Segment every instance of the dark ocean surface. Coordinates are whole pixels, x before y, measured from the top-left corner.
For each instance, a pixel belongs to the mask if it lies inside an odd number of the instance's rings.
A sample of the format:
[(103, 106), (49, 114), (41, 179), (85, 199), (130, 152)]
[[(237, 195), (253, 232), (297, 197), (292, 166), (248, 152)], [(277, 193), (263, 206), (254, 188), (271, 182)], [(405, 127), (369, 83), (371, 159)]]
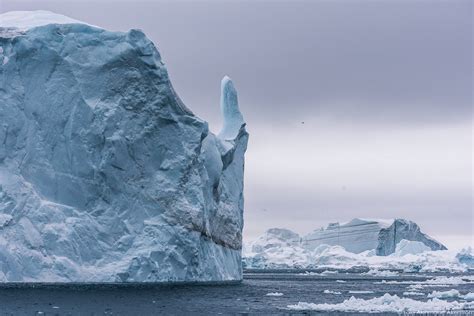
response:
[[(200, 315), (253, 314), (268, 315), (283, 314), (328, 314), (311, 311), (294, 311), (287, 309), (288, 305), (300, 302), (323, 303), (339, 303), (352, 296), (365, 299), (382, 296), (386, 293), (395, 294), (403, 298), (405, 292), (410, 291), (409, 284), (401, 283), (390, 284), (386, 281), (423, 281), (436, 276), (472, 276), (474, 273), (462, 274), (402, 274), (398, 276), (369, 276), (359, 273), (307, 273), (303, 271), (246, 272), (241, 283), (195, 285), (191, 284), (168, 285), (150, 284), (8, 284), (0, 285), (0, 305), (1, 315), (183, 315), (196, 314)], [(462, 293), (474, 292), (474, 283), (443, 286), (428, 286), (415, 290), (426, 294), (436, 291), (456, 289)], [(425, 296), (408, 296), (412, 299), (425, 301), (429, 299)], [(474, 311), (452, 313), (458, 315), (465, 314), (474, 315)], [(324, 290), (340, 292), (340, 295), (326, 294)], [(273, 292), (283, 293), (281, 296), (266, 296)], [(350, 291), (371, 291), (374, 293), (350, 293)], [(345, 315), (354, 315), (354, 313), (339, 313)]]

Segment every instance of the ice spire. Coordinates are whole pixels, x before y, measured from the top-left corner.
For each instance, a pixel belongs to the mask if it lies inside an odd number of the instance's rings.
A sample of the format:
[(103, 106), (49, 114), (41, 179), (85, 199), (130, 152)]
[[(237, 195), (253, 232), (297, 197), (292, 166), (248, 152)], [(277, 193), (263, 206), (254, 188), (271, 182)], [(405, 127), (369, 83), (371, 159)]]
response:
[(221, 97), (220, 102), (221, 106), (221, 110), (223, 118), (223, 125), (222, 129), (219, 134), (219, 138), (226, 140), (232, 140), (236, 138), (241, 128), (245, 123), (242, 115), (239, 109), (238, 103), (237, 92), (234, 86), (232, 80), (228, 76), (224, 76), (221, 82)]

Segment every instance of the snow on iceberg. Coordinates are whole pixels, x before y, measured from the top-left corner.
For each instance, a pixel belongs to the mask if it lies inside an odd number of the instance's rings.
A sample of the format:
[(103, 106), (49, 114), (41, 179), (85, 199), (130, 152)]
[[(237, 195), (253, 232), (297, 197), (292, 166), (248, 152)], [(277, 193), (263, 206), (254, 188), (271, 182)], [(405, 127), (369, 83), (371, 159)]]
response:
[(411, 254), (413, 255), (420, 254), (427, 251), (430, 251), (431, 249), (423, 243), (418, 241), (410, 241), (403, 239), (396, 245), (396, 248), (394, 254), (396, 256), (403, 256)]
[(211, 281), (238, 280), (242, 278), (241, 258), (243, 215), (243, 180), (244, 158), (248, 137), (243, 119), (238, 108), (236, 90), (228, 77), (224, 78), (222, 86), (223, 138), (210, 133), (207, 123), (194, 115), (177, 96), (170, 82), (167, 71), (155, 46), (141, 31), (111, 32), (53, 13), (42, 11), (22, 11), (0, 14), (0, 82), (0, 262), (1, 281), (83, 282), (124, 281)]
[[(322, 245), (314, 251), (309, 251), (302, 248), (293, 248), (275, 249), (258, 254), (244, 253), (243, 263), (245, 268), (266, 269), (295, 268), (318, 269), (349, 270), (357, 269), (355, 270), (367, 269), (367, 274), (372, 274), (378, 276), (389, 276), (393, 275), (392, 271), (417, 272), (437, 272), (441, 271), (458, 272), (465, 272), (470, 268), (456, 259), (456, 252), (447, 250), (443, 251), (428, 251), (414, 255), (409, 254), (402, 256), (398, 256), (394, 254), (387, 256), (376, 256), (368, 252), (356, 254), (345, 251), (343, 247)], [(290, 257), (285, 256), (284, 254), (294, 255), (300, 259), (296, 262)], [(277, 257), (273, 254), (279, 254)]]
[(266, 231), (266, 233), (261, 236), (250, 245), (250, 250), (253, 252), (261, 252), (267, 249), (276, 248), (289, 247), (294, 246), (296, 247), (300, 245), (301, 240), (298, 234), (290, 230), (286, 229), (273, 228)]
[(301, 247), (301, 239), (298, 234), (287, 229), (272, 228), (266, 231), (267, 232), (250, 244), (244, 247), (244, 251), (243, 265), (248, 268), (281, 267), (305, 267), (310, 260), (309, 253)]
[(286, 307), (291, 310), (308, 310), (321, 311), (344, 312), (373, 313), (427, 313), (438, 312), (457, 311), (474, 310), (474, 304), (454, 301), (450, 302), (440, 300), (436, 298), (426, 301), (420, 301), (407, 298), (401, 298), (396, 295), (386, 294), (382, 296), (369, 299), (363, 299), (352, 297), (340, 303), (332, 304), (325, 303), (321, 304), (302, 302), (292, 305)]
[(43, 10), (39, 10), (35, 11), (12, 11), (1, 14), (0, 23), (0, 28), (13, 28), (25, 31), (29, 29), (50, 24), (86, 24), (86, 23), (76, 20), (66, 16)]

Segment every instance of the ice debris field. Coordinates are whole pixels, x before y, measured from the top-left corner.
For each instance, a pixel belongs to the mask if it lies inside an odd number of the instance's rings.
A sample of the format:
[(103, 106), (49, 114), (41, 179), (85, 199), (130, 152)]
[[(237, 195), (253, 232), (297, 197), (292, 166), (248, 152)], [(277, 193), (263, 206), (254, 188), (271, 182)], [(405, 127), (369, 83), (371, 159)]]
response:
[(340, 303), (334, 304), (317, 304), (305, 302), (300, 302), (296, 304), (286, 306), (290, 310), (303, 310), (326, 311), (352, 312), (363, 313), (383, 313), (387, 312), (396, 313), (429, 313), (453, 311), (465, 311), (474, 309), (474, 304), (470, 302), (446, 301), (435, 298), (427, 301), (420, 301), (409, 298), (399, 297), (396, 295), (391, 295), (387, 293), (380, 297), (368, 299), (364, 299), (352, 297)]

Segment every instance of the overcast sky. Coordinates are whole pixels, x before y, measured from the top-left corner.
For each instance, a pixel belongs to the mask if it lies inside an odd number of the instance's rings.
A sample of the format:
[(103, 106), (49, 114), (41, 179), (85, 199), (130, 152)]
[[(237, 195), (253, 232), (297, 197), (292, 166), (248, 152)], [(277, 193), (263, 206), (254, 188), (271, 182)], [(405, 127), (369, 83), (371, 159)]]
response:
[(219, 99), (220, 80), (226, 73), (232, 78), (239, 92), (239, 101), (251, 135), (246, 161), (245, 186), (245, 239), (251, 240), (270, 227), (286, 227), (304, 234), (331, 221), (344, 221), (356, 217), (390, 218), (398, 217), (416, 220), (424, 231), (450, 246), (473, 245), (472, 130), (472, 26), (472, 1), (151, 1), (50, 1), (0, 0), (0, 11), (46, 9), (112, 30), (142, 29), (154, 41), (167, 65), (173, 85), (182, 99), (198, 116), (209, 121), (212, 129), (217, 132), (220, 126)]

